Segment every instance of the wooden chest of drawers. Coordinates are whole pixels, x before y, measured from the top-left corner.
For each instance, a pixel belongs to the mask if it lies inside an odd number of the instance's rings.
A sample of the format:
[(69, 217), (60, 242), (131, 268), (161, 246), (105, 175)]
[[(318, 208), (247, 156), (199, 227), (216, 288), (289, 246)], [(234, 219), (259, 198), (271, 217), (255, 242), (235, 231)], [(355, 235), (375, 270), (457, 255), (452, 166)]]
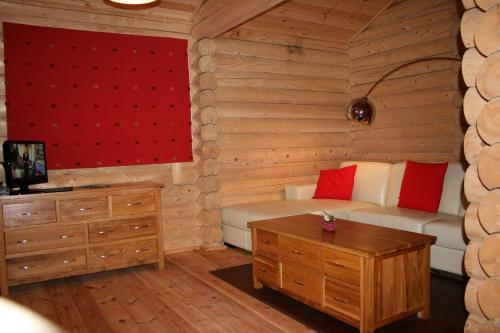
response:
[(121, 184), (95, 189), (77, 189), (71, 192), (47, 193), (0, 197), (0, 284), (2, 296), (8, 295), (8, 286), (113, 269), (143, 264), (156, 263), (159, 268), (164, 267), (161, 219), (160, 185), (152, 183), (137, 183), (133, 184)]
[(317, 309), (359, 328), (361, 332), (372, 332), (377, 328), (409, 315), (417, 313), (422, 318), (427, 318), (429, 314), (430, 293), (429, 288), (430, 271), (429, 262), (429, 248), (436, 237), (342, 220), (338, 220), (337, 229), (334, 233), (324, 232), (320, 225), (321, 217), (314, 215), (300, 215), (248, 223), (252, 230), (253, 256), (253, 281), (256, 289), (265, 285), (291, 296)]

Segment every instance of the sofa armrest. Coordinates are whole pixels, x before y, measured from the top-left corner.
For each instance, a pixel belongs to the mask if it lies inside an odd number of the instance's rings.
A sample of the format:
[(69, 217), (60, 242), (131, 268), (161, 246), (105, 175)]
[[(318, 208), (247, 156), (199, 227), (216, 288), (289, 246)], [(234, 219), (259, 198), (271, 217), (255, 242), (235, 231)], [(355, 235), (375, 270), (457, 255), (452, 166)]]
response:
[(310, 199), (313, 197), (316, 189), (316, 184), (305, 184), (301, 185), (287, 185), (285, 188), (285, 199), (287, 200), (291, 200)]

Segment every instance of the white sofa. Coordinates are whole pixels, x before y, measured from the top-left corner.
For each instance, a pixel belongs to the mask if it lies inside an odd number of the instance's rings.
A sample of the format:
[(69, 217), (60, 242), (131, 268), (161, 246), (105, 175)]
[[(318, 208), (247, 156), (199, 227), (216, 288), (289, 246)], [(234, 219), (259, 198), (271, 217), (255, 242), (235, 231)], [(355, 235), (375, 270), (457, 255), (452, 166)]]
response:
[(319, 214), (324, 211), (332, 212), (337, 217), (349, 220), (438, 236), (436, 244), (431, 247), (431, 267), (456, 274), (464, 275), (463, 260), (467, 241), (463, 230), (464, 212), (462, 197), (464, 170), (460, 163), (449, 163), (443, 186), (443, 191), (438, 212), (436, 213), (397, 207), (402, 180), (405, 168), (405, 162), (395, 163), (345, 161), (341, 163), (341, 167), (357, 164), (353, 190), (352, 201), (329, 199), (312, 199), (317, 184), (287, 186), (285, 190), (285, 200), (239, 204), (222, 208), (222, 223), (224, 242), (251, 251), (251, 234), (246, 222), (272, 218), (310, 213)]

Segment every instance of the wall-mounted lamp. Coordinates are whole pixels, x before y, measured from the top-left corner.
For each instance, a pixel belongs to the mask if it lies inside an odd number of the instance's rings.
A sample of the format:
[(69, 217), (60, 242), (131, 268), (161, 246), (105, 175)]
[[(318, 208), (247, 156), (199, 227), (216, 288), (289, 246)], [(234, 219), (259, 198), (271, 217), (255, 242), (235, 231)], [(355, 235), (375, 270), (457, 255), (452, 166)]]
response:
[(391, 70), (385, 74), (379, 79), (377, 80), (363, 97), (352, 100), (350, 104), (347, 107), (346, 111), (346, 115), (347, 119), (359, 124), (368, 125), (373, 122), (375, 115), (376, 110), (374, 104), (368, 99), (368, 95), (373, 91), (373, 89), (387, 77), (396, 71), (404, 67), (417, 63), (429, 61), (434, 60), (444, 60), (461, 61), (461, 58), (449, 57), (427, 57), (414, 60), (403, 64)]
[(106, 3), (114, 7), (125, 9), (142, 9), (151, 8), (156, 6), (162, 1), (160, 0), (102, 0)]

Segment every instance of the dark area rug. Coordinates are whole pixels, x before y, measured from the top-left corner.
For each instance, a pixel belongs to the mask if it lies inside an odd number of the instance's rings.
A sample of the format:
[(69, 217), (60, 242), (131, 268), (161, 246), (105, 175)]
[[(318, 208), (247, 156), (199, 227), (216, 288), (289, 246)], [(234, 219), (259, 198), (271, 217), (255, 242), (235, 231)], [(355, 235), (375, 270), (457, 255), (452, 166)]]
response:
[[(431, 274), (431, 316), (429, 320), (421, 320), (415, 315), (376, 330), (377, 333), (393, 333), (397, 332), (412, 333), (434, 332), (439, 333), (462, 333), (467, 316), (463, 302), (466, 282)], [(351, 333), (358, 333), (357, 329), (318, 311), (270, 288), (265, 287), (259, 290), (254, 289), (252, 285), (252, 265), (248, 264), (214, 271), (210, 272), (215, 276), (253, 297), (302, 323), (312, 329), (318, 332)]]

